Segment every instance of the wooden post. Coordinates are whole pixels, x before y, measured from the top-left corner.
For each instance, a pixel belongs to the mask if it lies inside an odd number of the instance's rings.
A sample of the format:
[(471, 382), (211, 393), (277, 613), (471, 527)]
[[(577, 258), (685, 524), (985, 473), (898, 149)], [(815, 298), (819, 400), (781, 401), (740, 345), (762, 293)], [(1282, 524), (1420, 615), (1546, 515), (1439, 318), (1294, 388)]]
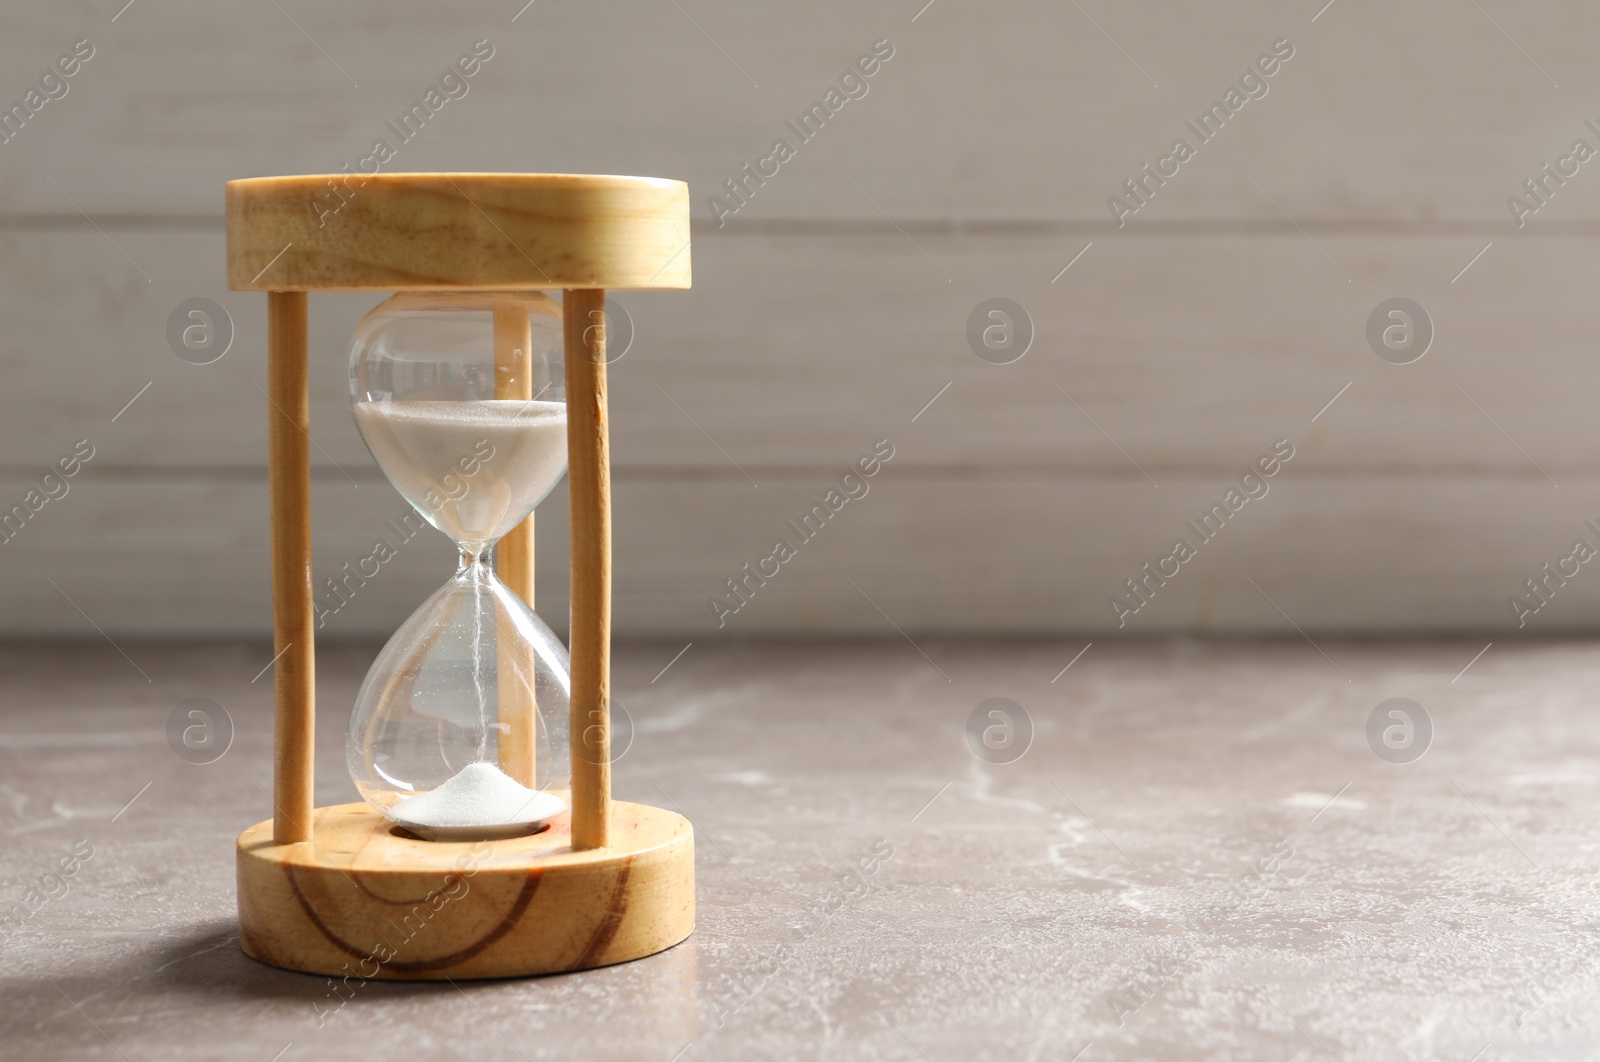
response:
[[(536, 705), (534, 699), (535, 661), (501, 636), (497, 638), (498, 706), (501, 729), (498, 746), (500, 768), (510, 777), (532, 789), (536, 782)], [(532, 334), (526, 299), (510, 296), (496, 299), (493, 314), (495, 399), (532, 399), (531, 356)], [(496, 545), (496, 566), (499, 577), (532, 608), (534, 604), (534, 547), (535, 515), (531, 514)]]
[(605, 375), (604, 291), (600, 289), (571, 289), (564, 292), (563, 309), (571, 530), (571, 649), (570, 746), (571, 750), (572, 842), (575, 849), (604, 848), (609, 840), (610, 794), (609, 717), (609, 654), (611, 591), (611, 509)]
[(307, 324), (307, 294), (303, 291), (269, 291), (268, 300), (269, 483), (272, 539), (275, 675), (274, 840), (281, 845), (310, 841), (313, 815), (314, 655), (310, 501)]

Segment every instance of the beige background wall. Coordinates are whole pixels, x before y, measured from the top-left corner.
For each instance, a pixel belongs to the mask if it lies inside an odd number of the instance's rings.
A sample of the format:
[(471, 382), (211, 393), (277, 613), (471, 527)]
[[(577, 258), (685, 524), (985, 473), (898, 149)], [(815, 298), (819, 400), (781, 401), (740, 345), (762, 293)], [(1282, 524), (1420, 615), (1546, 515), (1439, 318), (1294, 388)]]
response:
[[(1584, 4), (1304, 2), (919, 4), (557, 3), (214, 4), (108, 0), (0, 12), (0, 102), (20, 99), (58, 56), (88, 38), (95, 54), (0, 152), (0, 509), (20, 501), (49, 465), (86, 437), (96, 450), (85, 470), (0, 550), (0, 622), (7, 633), (259, 633), (268, 630), (262, 297), (223, 290), (221, 188), (229, 177), (332, 170), (357, 161), (475, 40), (491, 41), (494, 58), (399, 151), (390, 168), (642, 173), (688, 180), (696, 215), (693, 292), (621, 296), (637, 337), (613, 370), (619, 629), (694, 639), (787, 632), (1039, 631), (1099, 637), (1117, 629), (1106, 600), (1281, 438), (1296, 457), (1127, 624), (1136, 632), (1481, 629), (1491, 638), (1521, 636), (1506, 599), (1600, 517), (1595, 309), (1600, 158), (1585, 164), (1519, 229), (1505, 201), (1600, 122), (1600, 9)], [(370, 462), (344, 406), (345, 345), (367, 297), (313, 299), (316, 564), (327, 573), (364, 554), (402, 504)], [(719, 631), (707, 601), (857, 458), (886, 437), (896, 454), (856, 500)], [(327, 625), (330, 635), (385, 633), (447, 575), (443, 540), (416, 540)], [(168, 349), (166, 317), (192, 296), (223, 304), (237, 329), (232, 349), (214, 365), (189, 365)], [(1373, 307), (1396, 295), (1421, 302), (1437, 331), (1426, 357), (1402, 367), (1378, 359), (1364, 336)], [(1009, 366), (980, 361), (964, 336), (969, 312), (991, 296), (1021, 303), (1036, 330), (1031, 350)], [(1209, 143), (1184, 127), (1284, 37), (1295, 53)], [(895, 53), (809, 143), (786, 128), (881, 38)], [(1182, 135), (1197, 152), (1119, 229), (1106, 199)], [(784, 136), (796, 154), (721, 228), (706, 199)], [(542, 510), (540, 612), (562, 626), (565, 510), (558, 495)], [(1600, 573), (1582, 569), (1527, 626), (1543, 632), (1590, 626), (1600, 604)]]

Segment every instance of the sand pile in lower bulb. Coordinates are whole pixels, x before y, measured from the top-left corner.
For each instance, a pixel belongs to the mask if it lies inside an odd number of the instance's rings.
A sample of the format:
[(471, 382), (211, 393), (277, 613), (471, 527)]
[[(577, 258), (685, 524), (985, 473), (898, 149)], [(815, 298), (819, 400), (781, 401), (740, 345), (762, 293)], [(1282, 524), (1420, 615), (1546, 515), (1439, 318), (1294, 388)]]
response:
[(566, 804), (559, 797), (523, 786), (491, 763), (479, 762), (470, 765), (433, 790), (403, 800), (392, 812), (394, 819), (402, 825), (452, 829), (530, 824), (547, 819), (565, 810)]

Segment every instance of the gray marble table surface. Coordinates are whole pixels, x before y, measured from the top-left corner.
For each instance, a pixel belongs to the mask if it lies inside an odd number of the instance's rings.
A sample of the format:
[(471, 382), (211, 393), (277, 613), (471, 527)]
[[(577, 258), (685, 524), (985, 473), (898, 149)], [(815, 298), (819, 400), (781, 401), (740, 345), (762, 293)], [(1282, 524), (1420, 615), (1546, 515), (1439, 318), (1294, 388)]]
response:
[[(617, 797), (679, 808), (697, 828), (698, 928), (686, 943), (647, 960), (573, 975), (485, 983), (363, 984), (343, 1000), (324, 978), (269, 969), (239, 952), (234, 921), (233, 838), (270, 813), (271, 687), (264, 644), (10, 644), (0, 649), (0, 1058), (25, 1060), (577, 1059), (667, 1062), (707, 1059), (1059, 1060), (1150, 1059), (1574, 1059), (1600, 1056), (1600, 833), (1595, 826), (1600, 780), (1600, 646), (1586, 642), (1462, 641), (1124, 642), (964, 641), (695, 644), (657, 677), (681, 644), (626, 643), (616, 649), (616, 701), (634, 723), (631, 743), (614, 768)], [(343, 725), (375, 646), (330, 645), (319, 655), (318, 803), (356, 799), (343, 762)], [(188, 763), (168, 746), (168, 718), (190, 697), (221, 705), (235, 730), (226, 754), (211, 763)]]

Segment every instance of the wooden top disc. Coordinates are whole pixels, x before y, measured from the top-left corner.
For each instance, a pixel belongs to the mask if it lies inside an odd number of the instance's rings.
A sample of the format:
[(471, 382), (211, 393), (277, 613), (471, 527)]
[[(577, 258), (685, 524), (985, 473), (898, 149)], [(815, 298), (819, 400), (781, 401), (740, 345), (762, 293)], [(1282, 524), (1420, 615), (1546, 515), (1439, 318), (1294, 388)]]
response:
[(683, 289), (691, 286), (688, 185), (680, 181), (645, 177), (490, 173), (459, 174), (393, 173), (269, 177), (230, 181), (226, 187), (228, 286), (234, 290), (415, 290), (458, 288), (512, 290), (594, 288), (621, 290)]

